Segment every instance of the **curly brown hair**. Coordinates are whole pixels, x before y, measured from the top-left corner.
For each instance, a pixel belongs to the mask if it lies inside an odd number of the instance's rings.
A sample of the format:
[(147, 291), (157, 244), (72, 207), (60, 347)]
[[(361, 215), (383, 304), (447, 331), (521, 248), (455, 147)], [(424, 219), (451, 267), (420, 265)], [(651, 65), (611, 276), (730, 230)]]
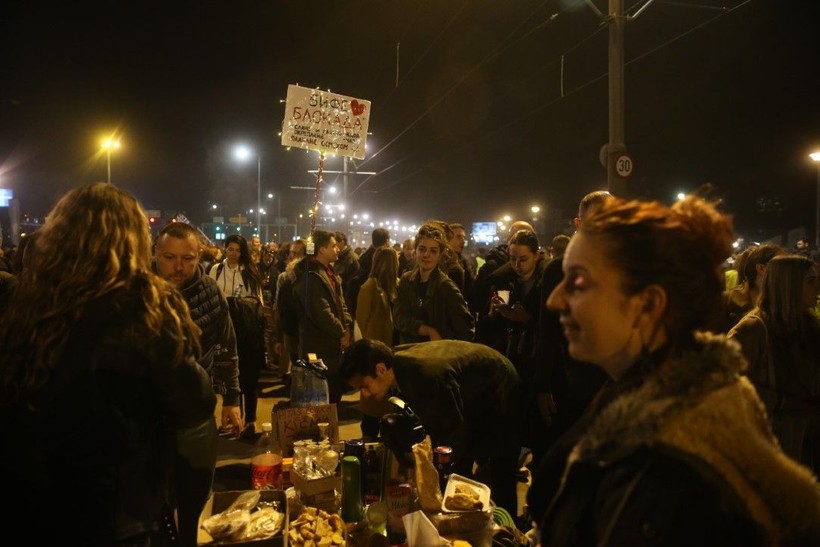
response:
[(667, 294), (668, 304), (663, 319), (670, 341), (680, 348), (690, 346), (694, 339), (694, 331), (712, 325), (721, 311), (721, 298), (725, 285), (723, 263), (731, 255), (734, 236), (731, 218), (719, 212), (714, 204), (696, 195), (691, 195), (669, 207), (657, 202), (608, 199), (590, 216), (584, 220), (578, 232), (601, 238), (600, 250), (612, 265), (623, 273), (625, 294), (636, 294), (649, 285), (660, 285)]
[(158, 334), (169, 329), (178, 342), (175, 348), (176, 363), (187, 353), (199, 354), (199, 329), (191, 319), (183, 298), (151, 270), (151, 240), (147, 218), (136, 199), (127, 192), (105, 183), (96, 183), (74, 189), (62, 197), (47, 217), (45, 225), (39, 230), (18, 287), (0, 321), (0, 404), (20, 403), (28, 400), (47, 384), (64, 351), (71, 330), (90, 304), (113, 291), (137, 286), (144, 303), (141, 320), (149, 332)]

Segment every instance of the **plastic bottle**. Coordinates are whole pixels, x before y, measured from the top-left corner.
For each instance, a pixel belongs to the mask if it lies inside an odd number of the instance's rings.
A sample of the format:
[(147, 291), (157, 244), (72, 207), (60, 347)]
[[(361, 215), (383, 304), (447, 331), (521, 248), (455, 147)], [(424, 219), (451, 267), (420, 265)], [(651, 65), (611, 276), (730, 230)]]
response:
[(255, 445), (251, 462), (251, 488), (259, 490), (281, 488), (283, 456), (282, 449), (272, 433), (272, 425), (269, 421), (262, 424), (262, 434)]
[(314, 406), (319, 405), (324, 405), (329, 403), (329, 387), (327, 379), (327, 375), (328, 371), (327, 367), (321, 359), (308, 361), (305, 384), (306, 383), (308, 405)]
[(302, 360), (298, 360), (292, 364), (291, 377), (290, 402), (292, 407), (308, 406), (306, 390), (306, 377), (308, 373), (306, 363)]

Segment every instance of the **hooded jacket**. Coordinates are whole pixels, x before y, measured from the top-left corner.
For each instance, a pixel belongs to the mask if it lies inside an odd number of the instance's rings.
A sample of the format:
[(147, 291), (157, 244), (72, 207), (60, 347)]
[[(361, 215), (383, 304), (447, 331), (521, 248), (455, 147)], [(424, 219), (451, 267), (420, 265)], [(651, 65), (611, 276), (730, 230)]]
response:
[(543, 545), (820, 545), (820, 486), (810, 471), (785, 455), (774, 438), (763, 405), (748, 378), (740, 374), (746, 365), (737, 345), (723, 337), (701, 332), (697, 337), (699, 347), (639, 378), (639, 365), (609, 391), (616, 395), (587, 420), (588, 425), (569, 455), (559, 489), (552, 501), (540, 526)]

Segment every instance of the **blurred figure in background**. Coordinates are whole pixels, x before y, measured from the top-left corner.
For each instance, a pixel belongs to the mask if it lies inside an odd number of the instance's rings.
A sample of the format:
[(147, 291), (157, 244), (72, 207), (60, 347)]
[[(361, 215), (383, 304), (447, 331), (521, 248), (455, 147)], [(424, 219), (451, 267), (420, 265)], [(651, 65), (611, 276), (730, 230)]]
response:
[(808, 257), (797, 255), (780, 255), (771, 259), (767, 265), (758, 306), (742, 318), (729, 333), (729, 337), (738, 341), (749, 364), (747, 372), (766, 406), (774, 430), (785, 453), (820, 473), (820, 322), (813, 309), (820, 291), (818, 280), (818, 267)]
[[(216, 399), (207, 373), (197, 362), (200, 330), (192, 321), (183, 298), (151, 270), (151, 244), (148, 221), (135, 198), (110, 184), (99, 183), (75, 188), (60, 199), (39, 234), (7, 313), (0, 320), (0, 431), (5, 447), (0, 458), (4, 486), (14, 493), (14, 502), (4, 509), (4, 518), (25, 533), (26, 543), (42, 545), (73, 543), (79, 545), (164, 545), (176, 540), (172, 511), (176, 503), (199, 504), (186, 509), (197, 514), (206, 500), (192, 499), (187, 491), (175, 491), (174, 472), (176, 460), (185, 459), (191, 476), (199, 476), (208, 491), (214, 468), (202, 454), (215, 454), (216, 436), (214, 413)], [(70, 492), (70, 500), (49, 509), (42, 504), (54, 499), (55, 491)], [(184, 539), (196, 538), (196, 526), (181, 532)]]
[(380, 248), (375, 251), (370, 277), (361, 287), (358, 298), (356, 320), (361, 330), (362, 337), (380, 341), (390, 347), (394, 346), (394, 324), (392, 310), (393, 304), (397, 298), (398, 276), (398, 257), (395, 251), (389, 248)]
[(815, 264), (820, 263), (820, 254), (818, 254), (818, 249), (811, 249), (811, 245), (808, 238), (803, 237), (798, 240), (795, 244), (794, 253), (808, 258), (814, 262)]
[(559, 234), (553, 237), (551, 245), (549, 249), (549, 255), (550, 259), (553, 259), (562, 257), (570, 241), (570, 237), (564, 234)]
[(348, 294), (351, 282), (357, 275), (360, 269), (359, 258), (348, 244), (347, 236), (344, 232), (336, 231), (335, 238), (337, 243), (338, 257), (334, 265), (334, 269), (337, 275), (341, 278), (342, 282), (343, 294)]
[(737, 286), (730, 290), (725, 291), (723, 295), (724, 309), (723, 317), (718, 324), (717, 330), (722, 333), (727, 333), (743, 316), (757, 305), (760, 294), (761, 283), (768, 263), (774, 257), (785, 253), (785, 249), (773, 244), (765, 244), (758, 246), (750, 247), (741, 262), (742, 270), (739, 274), (739, 282)]
[(276, 329), (274, 338), (275, 350), (278, 355), (279, 363), (279, 372), (284, 383), (289, 387), (292, 363), (299, 359), (298, 326), (298, 317), (293, 289), (296, 279), (295, 266), (306, 254), (306, 242), (299, 239), (292, 242), (286, 242), (280, 249), (280, 257), (287, 251), (285, 262), (280, 264), (282, 270), (276, 281), (276, 297), (273, 307)]
[(415, 247), (413, 239), (406, 239), (402, 244), (402, 250), (399, 256), (399, 269), (398, 273), (399, 277), (405, 272), (411, 270), (415, 267)]
[(379, 227), (381, 228), (375, 228), (371, 234), (371, 245), (359, 256), (359, 263), (360, 267), (358, 272), (350, 281), (344, 296), (351, 314), (355, 316), (359, 290), (361, 286), (367, 279), (372, 268), (372, 260), (376, 249), (390, 246), (390, 234), (388, 229)]

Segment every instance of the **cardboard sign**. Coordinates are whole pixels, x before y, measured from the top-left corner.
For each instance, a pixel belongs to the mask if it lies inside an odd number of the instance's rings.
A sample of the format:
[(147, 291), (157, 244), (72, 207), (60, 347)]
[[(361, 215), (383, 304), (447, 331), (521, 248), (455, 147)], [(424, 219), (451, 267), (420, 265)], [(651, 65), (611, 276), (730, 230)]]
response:
[(329, 423), (328, 434), (330, 442), (336, 442), (339, 436), (337, 407), (336, 404), (296, 407), (272, 411), (272, 422), (277, 433), (277, 437), (283, 450), (283, 456), (293, 456), (293, 443), (297, 440), (310, 439), (316, 441), (320, 440), (318, 424), (324, 422)]
[(285, 146), (301, 148), (360, 159), (365, 158), (365, 146), (371, 105), (369, 101), (314, 89), (306, 88), (289, 84), (282, 128), (281, 144)]

